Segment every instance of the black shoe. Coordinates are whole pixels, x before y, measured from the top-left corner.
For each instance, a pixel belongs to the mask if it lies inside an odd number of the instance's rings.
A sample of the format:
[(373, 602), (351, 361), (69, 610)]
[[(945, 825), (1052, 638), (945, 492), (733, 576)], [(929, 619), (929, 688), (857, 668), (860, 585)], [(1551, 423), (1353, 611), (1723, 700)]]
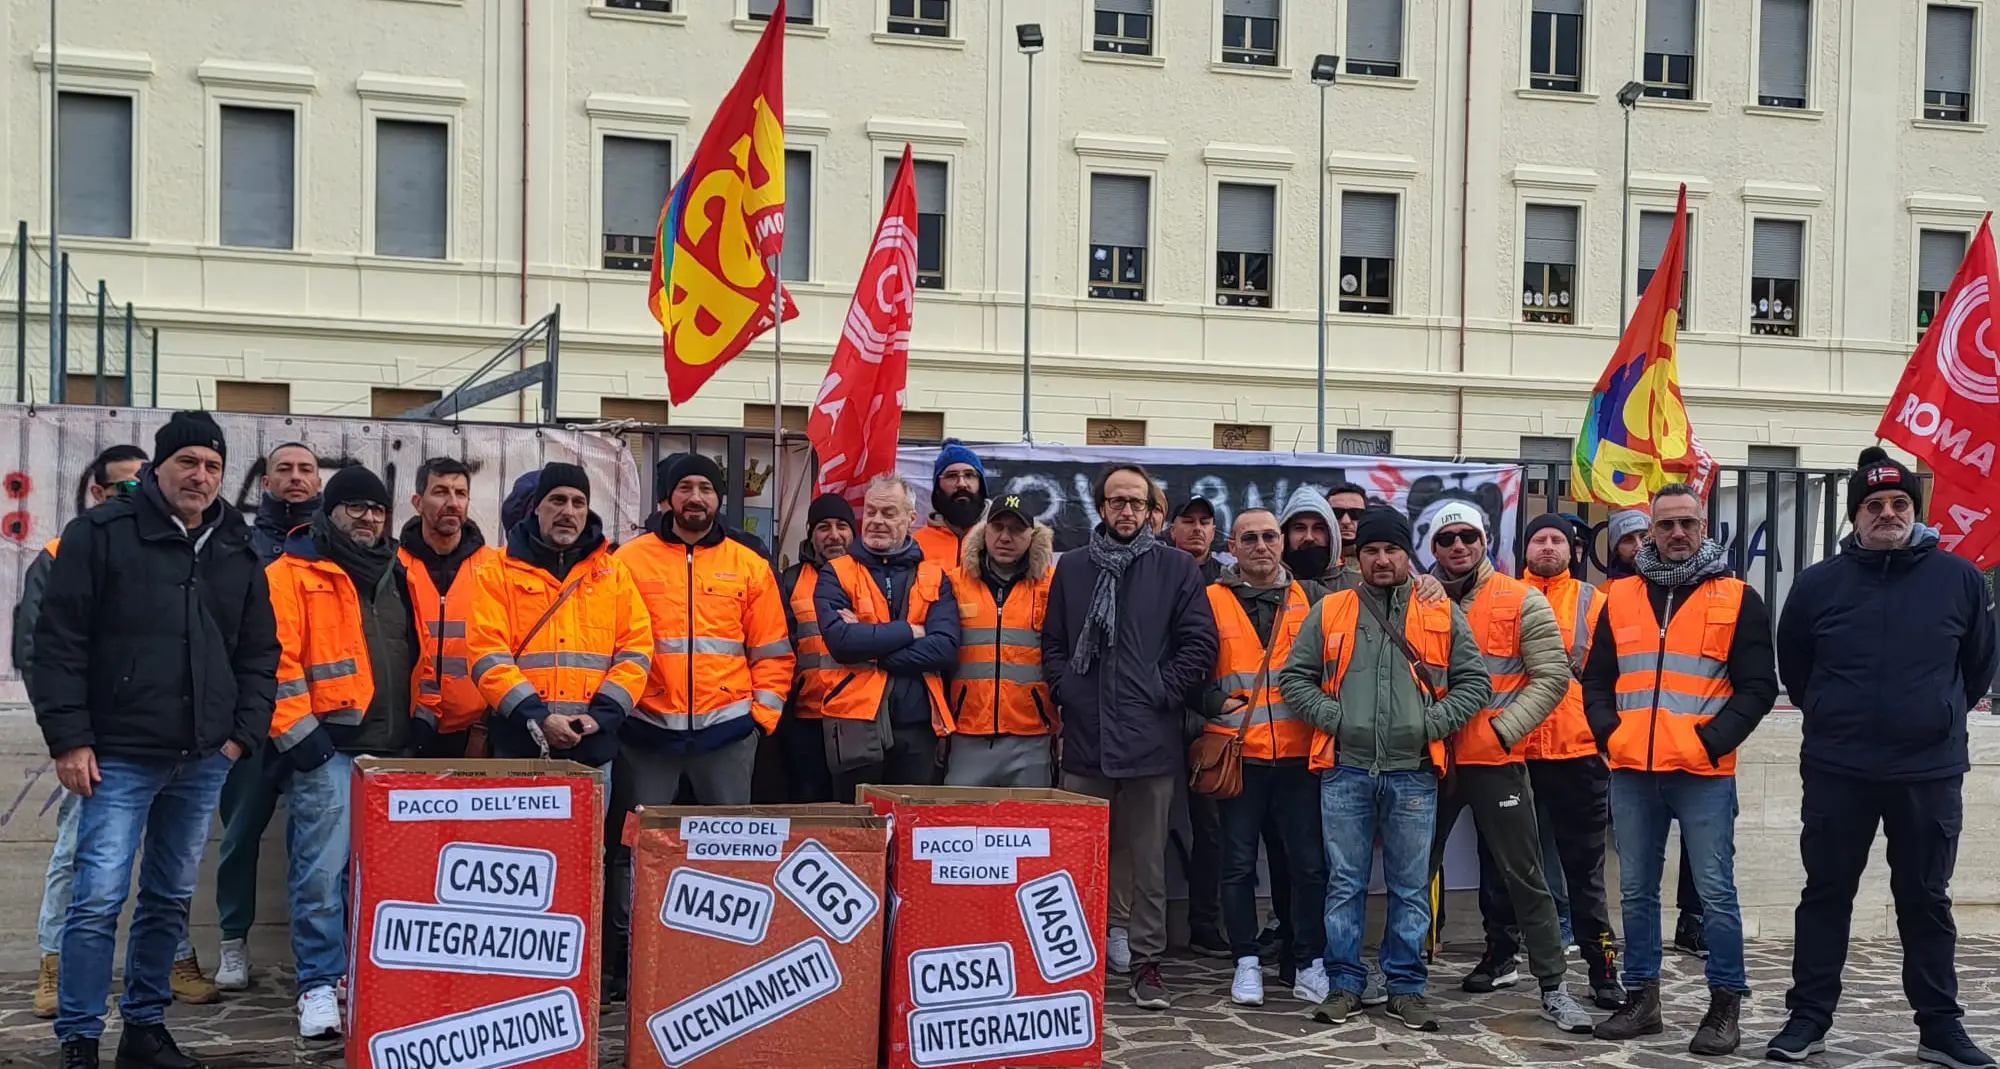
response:
[(118, 1046), (115, 1062), (116, 1069), (208, 1069), (203, 1063), (183, 1053), (162, 1024), (137, 1025), (126, 1023)]
[(1619, 979), (1615, 945), (1610, 935), (1600, 936), (1597, 945), (1583, 948), (1587, 964), (1592, 1001), (1598, 1008), (1615, 1011), (1624, 1005), (1626, 994)]
[(1189, 950), (1199, 956), (1213, 958), (1233, 959), (1234, 955), (1230, 943), (1213, 927), (1204, 926), (1193, 928), (1190, 933)]
[(1461, 990), (1470, 993), (1489, 993), (1497, 989), (1514, 986), (1519, 980), (1518, 964), (1516, 956), (1497, 957), (1489, 947), (1474, 969), (1461, 980)]
[(1828, 1029), (1813, 1022), (1794, 1016), (1789, 1019), (1782, 1030), (1768, 1042), (1765, 1054), (1767, 1060), (1799, 1062), (1814, 1054), (1823, 1053), (1826, 1049), (1824, 1038)]
[(1297, 964), (1287, 955), (1279, 961), (1277, 967), (1277, 974), (1280, 987), (1291, 987), (1296, 985), (1297, 979)]
[(602, 955), (600, 994), (601, 1005), (606, 1006), (626, 1002), (628, 991), (627, 958), (626, 943), (607, 938)]
[(1287, 944), (1282, 930), (1274, 924), (1267, 926), (1260, 931), (1257, 938), (1257, 951), (1261, 961), (1267, 964), (1277, 961), (1282, 957), (1290, 957), (1286, 952)]
[(99, 1043), (98, 1039), (74, 1039), (61, 1044), (60, 1065), (62, 1069), (100, 1069)]
[(1678, 918), (1673, 946), (1675, 949), (1705, 960), (1709, 955), (1704, 926), (1700, 916), (1683, 913)]
[(1987, 1069), (1996, 1065), (1996, 1061), (1971, 1041), (1960, 1025), (1942, 1026), (1922, 1036), (1917, 1055), (1919, 1060), (1953, 1069)]

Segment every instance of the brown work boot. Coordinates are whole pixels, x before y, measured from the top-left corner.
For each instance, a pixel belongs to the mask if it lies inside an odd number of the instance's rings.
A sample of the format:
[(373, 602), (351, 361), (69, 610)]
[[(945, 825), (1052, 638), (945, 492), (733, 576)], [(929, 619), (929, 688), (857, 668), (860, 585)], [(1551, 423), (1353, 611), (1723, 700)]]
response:
[(52, 1019), (58, 1015), (59, 954), (45, 953), (42, 957), (37, 983), (33, 996), (33, 1015), (42, 1019)]
[(1661, 1017), (1660, 982), (1657, 978), (1642, 982), (1638, 987), (1627, 989), (1628, 1000), (1622, 1008), (1595, 1027), (1593, 1034), (1599, 1039), (1615, 1041), (1626, 1041), (1643, 1036), (1660, 1034), (1664, 1031)]
[(203, 974), (197, 956), (191, 955), (173, 962), (170, 979), (173, 996), (177, 1001), (189, 1004), (210, 1004), (219, 1000), (220, 992), (216, 985)]
[(1741, 993), (1721, 988), (1711, 988), (1711, 1003), (1688, 1047), (1690, 1053), (1700, 1055), (1726, 1055), (1736, 1051), (1740, 1043), (1739, 1021), (1742, 997)]

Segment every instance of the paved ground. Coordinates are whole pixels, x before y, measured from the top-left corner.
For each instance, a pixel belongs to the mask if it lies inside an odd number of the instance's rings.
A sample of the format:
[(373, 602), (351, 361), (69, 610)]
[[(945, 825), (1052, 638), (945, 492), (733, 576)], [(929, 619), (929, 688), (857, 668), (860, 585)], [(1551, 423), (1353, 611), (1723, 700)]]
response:
[[(1520, 988), (1476, 999), (1458, 992), (1454, 983), (1473, 957), (1462, 951), (1451, 953), (1433, 975), (1444, 1028), (1434, 1036), (1411, 1033), (1378, 1013), (1334, 1030), (1318, 1025), (1285, 993), (1275, 991), (1266, 1007), (1248, 1011), (1228, 1004), (1226, 962), (1177, 960), (1165, 972), (1177, 997), (1172, 1011), (1152, 1015), (1123, 1003), (1123, 983), (1115, 983), (1108, 1013), (1105, 1065), (1122, 1069), (1215, 1069), (1238, 1066), (1283, 1069), (1381, 1065), (1467, 1067), (1573, 1065), (1659, 1069), (1744, 1062), (1762, 1055), (1762, 1043), (1781, 1023), (1790, 944), (1765, 944), (1752, 947), (1750, 969), (1755, 995), (1747, 1013), (1745, 1053), (1734, 1059), (1697, 1059), (1685, 1053), (1685, 1044), (1706, 1003), (1697, 960), (1681, 957), (1669, 959), (1668, 1032), (1652, 1042), (1617, 1046), (1557, 1034), (1536, 1016), (1532, 995)], [(219, 1069), (252, 1069), (302, 1065), (336, 1067), (340, 1061), (339, 1047), (303, 1046), (295, 1037), (288, 996), (273, 977), (254, 991), (211, 1007), (178, 1007), (168, 1021), (186, 1046)], [(1848, 969), (1849, 988), (1829, 1052), (1811, 1064), (1842, 1069), (1914, 1065), (1915, 1036), (1899, 989), (1899, 952), (1892, 943), (1858, 943)], [(1969, 1031), (1992, 1050), (2000, 1046), (2000, 938), (1967, 938), (1959, 950)], [(55, 1066), (48, 1025), (28, 1013), (32, 977), (0, 978), (0, 1065)], [(603, 1064), (623, 1063), (623, 1014), (603, 1017)], [(106, 1042), (106, 1066), (114, 1043)]]

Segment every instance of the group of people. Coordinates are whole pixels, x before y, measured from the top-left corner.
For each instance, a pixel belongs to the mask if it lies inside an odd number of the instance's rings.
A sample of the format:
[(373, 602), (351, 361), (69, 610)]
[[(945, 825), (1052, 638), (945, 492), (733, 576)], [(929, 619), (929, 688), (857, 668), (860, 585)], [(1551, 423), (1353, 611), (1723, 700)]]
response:
[[(1479, 833), (1485, 953), (1461, 986), (1479, 993), (1517, 984), (1522, 952), (1540, 988), (1540, 1015), (1563, 1031), (1619, 1041), (1662, 1032), (1660, 884), (1669, 822), (1681, 824), (1683, 945), (1706, 952), (1711, 999), (1689, 1049), (1733, 1052), (1747, 983), (1733, 875), (1734, 753), (1776, 701), (1780, 676), (1806, 716), (1805, 886), (1790, 1021), (1766, 1053), (1794, 1060), (1821, 1049), (1837, 998), (1850, 907), (1877, 823), (1885, 825), (1922, 1057), (1951, 1066), (1993, 1065), (1959, 1026), (1949, 897), (1969, 707), (1993, 680), (1995, 635), (1983, 581), (1916, 521), (1920, 484), (1876, 450), (1853, 479), (1844, 552), (1798, 577), (1775, 634), (1758, 593), (1731, 576), (1694, 491), (1674, 485), (1611, 524), (1619, 577), (1597, 589), (1579, 579), (1589, 529), (1557, 514), (1529, 522), (1521, 578), (1496, 571), (1487, 515), (1469, 502), (1447, 505), (1427, 529), (1435, 567), (1420, 570), (1410, 520), (1351, 486), (1297, 490), (1281, 510), (1239, 509), (1223, 533), (1207, 499), (1170, 506), (1143, 467), (1116, 463), (1097, 477), (1088, 545), (1057, 555), (1052, 532), (1017, 494), (990, 493), (980, 457), (954, 441), (938, 453), (923, 525), (916, 486), (897, 474), (872, 480), (857, 511), (837, 494), (813, 499), (799, 564), (774, 575), (761, 544), (721, 522), (722, 471), (694, 453), (662, 461), (647, 530), (614, 545), (578, 466), (553, 462), (511, 488), (495, 544), (468, 518), (474, 472), (451, 457), (424, 460), (410, 489), (414, 517), (392, 537), (390, 488), (361, 466), (322, 476), (311, 448), (290, 442), (264, 457), (264, 500), (253, 525), (218, 499), (227, 442), (206, 413), (178, 412), (159, 430), (151, 456), (129, 445), (107, 450), (86, 474), (85, 510), (33, 564), (16, 615), (14, 652), (65, 791), (43, 908), (37, 1013), (54, 1017), (65, 1069), (95, 1069), (118, 917), (137, 866), (118, 1059), (124, 1069), (199, 1069), (163, 1028), (166, 1004), (249, 986), (257, 845), (284, 793), (290, 930), (302, 1037), (338, 1035), (347, 956), (348, 781), (358, 755), (554, 757), (606, 770), (611, 821), (638, 805), (748, 803), (760, 739), (771, 736), (795, 802), (848, 800), (861, 783), (1063, 788), (1107, 799), (1110, 811), (1109, 963), (1140, 1007), (1166, 1009), (1167, 851), (1186, 851), (1193, 948), (1235, 959), (1234, 1001), (1262, 1004), (1266, 956), (1318, 1019), (1336, 1024), (1374, 1004), (1412, 1030), (1436, 1031), (1422, 946), (1435, 917), (1431, 892), (1454, 819), (1468, 808)], [(225, 827), (217, 895), (224, 944), (213, 982), (187, 945), (187, 913), (212, 812)], [(622, 998), (629, 954), (632, 858), (608, 835), (603, 992)], [(1187, 792), (1191, 743), (1207, 734), (1240, 743), (1241, 789), (1225, 798)], [(1362, 958), (1367, 896), (1378, 847), (1389, 906), (1376, 972)], [(1607, 829), (1617, 827), (1625, 953), (1621, 974), (1602, 878)], [(1564, 986), (1571, 941), (1584, 956), (1599, 1021)], [(1258, 923), (1258, 856), (1271, 874), (1274, 926)], [(1193, 849), (1170, 829), (1185, 798)]]

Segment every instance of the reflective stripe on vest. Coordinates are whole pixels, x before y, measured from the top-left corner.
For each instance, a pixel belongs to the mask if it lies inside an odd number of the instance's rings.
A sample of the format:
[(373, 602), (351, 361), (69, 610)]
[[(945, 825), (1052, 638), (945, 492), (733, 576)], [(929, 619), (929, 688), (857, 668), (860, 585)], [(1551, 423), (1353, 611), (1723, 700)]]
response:
[(1219, 582), (1208, 585), (1206, 592), (1217, 624), (1218, 646), (1214, 680), (1232, 697), (1249, 703), (1243, 710), (1208, 721), (1204, 730), (1222, 734), (1244, 733), (1243, 757), (1266, 761), (1310, 756), (1313, 730), (1281, 698), (1277, 677), (1289, 655), (1310, 606), (1298, 582), (1289, 583), (1282, 606), (1274, 617), (1268, 644), (1257, 636), (1254, 625), (1231, 588)]
[[(842, 664), (821, 705), (825, 716), (853, 720), (874, 720), (887, 689), (888, 673), (871, 663)], [(851, 555), (834, 559), (831, 566), (859, 622), (873, 624), (890, 622), (890, 603), (869, 571)], [(908, 596), (904, 621), (922, 624), (931, 605), (941, 596), (945, 577), (943, 570), (928, 560), (918, 564)], [(955, 727), (940, 678), (934, 673), (923, 676), (929, 700), (933, 730), (939, 736), (950, 734)]]
[[(785, 699), (768, 688), (791, 685), (790, 673), (777, 682), (768, 669), (758, 673), (756, 664), (782, 657), (789, 665), (792, 652), (782, 610), (768, 594), (773, 581), (766, 562), (730, 538), (692, 546), (648, 532), (620, 547), (616, 556), (630, 571), (650, 614), (654, 635), (647, 688), (634, 714), (640, 721), (667, 731), (692, 731), (756, 713), (765, 731), (775, 727)], [(758, 678), (765, 677), (765, 689), (757, 689)]]
[(838, 665), (829, 652), (817, 620), (815, 600), (818, 578), (818, 568), (809, 562), (802, 566), (793, 588), (789, 602), (794, 620), (793, 637), (796, 661), (793, 712), (802, 719), (819, 719), (825, 694), (837, 680)]
[(1565, 573), (1552, 578), (1531, 577), (1528, 582), (1542, 591), (1549, 601), (1560, 631), (1565, 633), (1572, 678), (1568, 681), (1564, 697), (1557, 706), (1515, 749), (1525, 760), (1566, 760), (1594, 755), (1598, 750), (1583, 710), (1580, 676), (1588, 654), (1588, 647), (1593, 628), (1592, 607), (1601, 607), (1597, 590), (1591, 585)]
[[(1322, 637), (1322, 693), (1337, 698), (1354, 651), (1361, 612), (1360, 591), (1350, 589), (1333, 593), (1320, 602)], [(1452, 644), (1451, 605), (1447, 600), (1431, 604), (1413, 601), (1407, 607), (1404, 634), (1425, 665), (1440, 673), (1448, 671)], [(1338, 764), (1334, 738), (1321, 730), (1313, 730), (1309, 767), (1314, 771), (1326, 771)], [(1429, 740), (1426, 749), (1437, 775), (1444, 776), (1451, 770), (1451, 752), (1442, 740)], [(1419, 692), (1428, 698), (1433, 690), (1384, 636), (1382, 655), (1404, 664)]]
[(1619, 722), (1607, 747), (1612, 768), (1660, 772), (1682, 771), (1703, 775), (1733, 775), (1734, 753), (1712, 762), (1695, 729), (1721, 711), (1735, 692), (1728, 676), (1728, 654), (1734, 638), (1745, 588), (1740, 580), (1716, 576), (1701, 583), (1662, 624), (1653, 607), (1646, 581), (1637, 575), (1608, 584), (1606, 610), (1616, 647), (1619, 672), (1615, 691)]
[(1492, 693), (1484, 707), (1453, 734), (1453, 755), (1458, 764), (1501, 765), (1523, 761), (1521, 754), (1503, 749), (1493, 721), (1519, 698), (1530, 682), (1520, 651), (1520, 618), (1524, 600), (1532, 590), (1526, 583), (1494, 571), (1482, 579), (1469, 604), (1464, 607), (1464, 615), (1478, 645), (1491, 680)]
[(1040, 630), (1045, 614), (1051, 573), (1045, 569), (1039, 577), (1018, 579), (1009, 587), (1005, 603), (998, 602), (980, 571), (959, 567), (949, 574), (961, 621), (961, 641), (958, 662), (949, 687), (949, 700), (956, 734), (1042, 736), (1054, 732), (1057, 721), (1043, 678)]
[(419, 625), (413, 640), (416, 645), (416, 713), (443, 733), (460, 732), (484, 716), (488, 707), (470, 673), (466, 649), (467, 623), (464, 617), (471, 601), (474, 571), (499, 551), (483, 545), (460, 562), (448, 591), (439, 592), (427, 567), (406, 545), (398, 550), (411, 606)]
[(376, 692), (362, 624), (362, 608), (352, 579), (333, 562), (286, 554), (266, 568), (284, 647), (276, 680), (276, 699), (269, 733), (279, 751), (286, 750), (312, 732), (317, 721), (348, 726), (360, 723)]

